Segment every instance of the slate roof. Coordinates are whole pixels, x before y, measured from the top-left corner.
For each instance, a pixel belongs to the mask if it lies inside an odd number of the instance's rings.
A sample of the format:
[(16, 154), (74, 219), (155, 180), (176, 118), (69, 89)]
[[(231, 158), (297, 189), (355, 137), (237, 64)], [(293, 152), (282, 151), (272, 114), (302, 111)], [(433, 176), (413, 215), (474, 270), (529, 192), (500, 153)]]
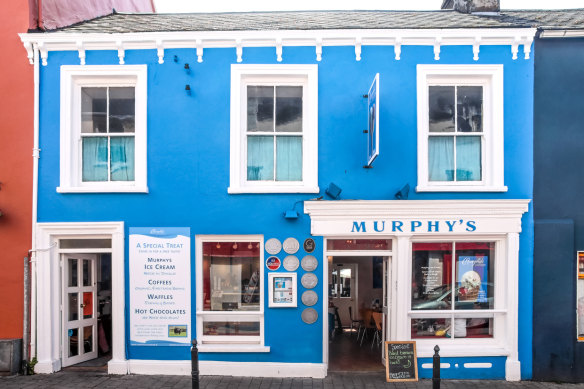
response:
[(498, 14), (465, 14), (450, 10), (424, 11), (305, 11), (283, 12), (208, 13), (174, 14), (133, 14), (115, 13), (52, 31), (70, 33), (128, 33), (151, 32), (192, 31), (248, 31), (271, 30), (318, 30), (341, 29), (448, 29), (471, 28), (526, 28), (535, 27), (547, 29), (584, 29), (584, 9), (566, 10), (503, 10)]

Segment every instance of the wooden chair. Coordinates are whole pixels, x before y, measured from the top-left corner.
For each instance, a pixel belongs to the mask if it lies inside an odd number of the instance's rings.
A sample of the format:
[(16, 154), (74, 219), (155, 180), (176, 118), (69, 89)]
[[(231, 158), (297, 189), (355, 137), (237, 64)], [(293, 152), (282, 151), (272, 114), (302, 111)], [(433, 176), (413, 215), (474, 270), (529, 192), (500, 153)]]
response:
[(379, 345), (382, 343), (382, 339), (381, 335), (382, 331), (382, 313), (378, 312), (372, 312), (372, 316), (375, 323), (375, 331), (371, 347), (373, 348), (373, 346), (376, 342), (377, 340), (377, 345)]
[(364, 340), (367, 335), (367, 331), (374, 328), (372, 324), (371, 325), (372, 315), (373, 311), (370, 309), (362, 309), (361, 311), (361, 315), (364, 325), (363, 323), (363, 328), (360, 345), (362, 345)]
[(363, 320), (358, 319), (354, 319), (353, 316), (352, 311), (352, 307), (350, 306), (348, 307), (349, 313), (349, 317), (351, 322), (350, 327), (350, 332), (351, 330), (350, 336), (352, 336), (352, 333), (353, 331), (355, 325), (357, 329), (357, 338), (359, 337), (359, 333), (363, 325)]

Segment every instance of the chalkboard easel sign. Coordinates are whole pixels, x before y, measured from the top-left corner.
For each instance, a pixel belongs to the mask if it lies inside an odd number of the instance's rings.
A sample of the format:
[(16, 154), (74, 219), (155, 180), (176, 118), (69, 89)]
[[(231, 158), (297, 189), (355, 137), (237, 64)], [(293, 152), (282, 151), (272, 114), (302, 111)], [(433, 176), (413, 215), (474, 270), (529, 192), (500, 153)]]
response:
[(416, 350), (416, 341), (385, 341), (386, 373), (386, 382), (418, 381), (417, 359)]

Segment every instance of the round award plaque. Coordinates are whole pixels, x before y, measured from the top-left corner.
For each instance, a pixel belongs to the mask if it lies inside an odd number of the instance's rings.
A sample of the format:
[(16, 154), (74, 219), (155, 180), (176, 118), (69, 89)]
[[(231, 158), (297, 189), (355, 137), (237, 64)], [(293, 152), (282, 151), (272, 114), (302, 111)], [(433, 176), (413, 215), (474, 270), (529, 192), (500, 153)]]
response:
[(307, 306), (311, 306), (315, 305), (318, 301), (318, 296), (315, 291), (309, 290), (302, 293), (301, 299), (302, 303)]
[(283, 243), (283, 248), (286, 253), (291, 254), (295, 254), (299, 249), (299, 244), (298, 240), (292, 237), (288, 237)]
[(302, 286), (307, 289), (311, 289), (315, 287), (318, 283), (318, 279), (316, 275), (313, 273), (307, 273), (302, 276), (301, 281)]
[(318, 267), (318, 263), (317, 259), (313, 256), (311, 255), (307, 255), (302, 259), (301, 264), (302, 269), (308, 272), (312, 272), (313, 271)]
[(295, 271), (298, 269), (299, 265), (299, 261), (297, 257), (293, 255), (290, 255), (284, 258), (283, 265), (284, 269), (288, 271)]
[(281, 242), (277, 239), (276, 238), (272, 238), (265, 242), (265, 249), (269, 254), (274, 255), (278, 254), (281, 250), (282, 246)]
[(301, 315), (301, 317), (304, 323), (308, 324), (312, 324), (316, 322), (318, 318), (318, 314), (316, 310), (312, 308), (308, 308), (304, 309)]

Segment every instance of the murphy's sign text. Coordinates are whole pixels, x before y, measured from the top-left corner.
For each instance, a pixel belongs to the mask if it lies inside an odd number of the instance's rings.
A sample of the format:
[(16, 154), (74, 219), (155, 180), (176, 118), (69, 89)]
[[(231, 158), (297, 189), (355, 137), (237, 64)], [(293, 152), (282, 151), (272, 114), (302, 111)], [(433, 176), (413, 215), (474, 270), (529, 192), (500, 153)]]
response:
[(474, 220), (457, 219), (459, 220), (411, 220), (407, 221), (399, 220), (382, 220), (364, 221), (356, 220), (352, 221), (350, 233), (397, 233), (402, 232), (419, 233), (423, 232), (428, 233), (461, 232), (459, 231), (472, 232), (477, 231), (477, 222)]

